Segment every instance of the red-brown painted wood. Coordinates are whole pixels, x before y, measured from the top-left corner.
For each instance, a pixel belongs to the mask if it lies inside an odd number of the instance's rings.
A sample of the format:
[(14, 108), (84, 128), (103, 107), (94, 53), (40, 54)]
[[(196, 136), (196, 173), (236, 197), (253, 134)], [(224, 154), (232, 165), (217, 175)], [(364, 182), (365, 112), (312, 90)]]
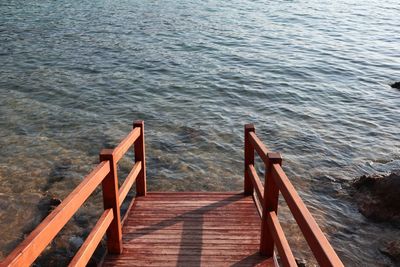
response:
[(138, 175), (141, 170), (142, 166), (141, 161), (139, 161), (135, 163), (134, 166), (131, 171), (126, 178), (122, 186), (120, 187), (119, 192), (119, 203), (121, 206), (123, 202), (129, 191), (136, 180)]
[(52, 240), (96, 188), (102, 181), (110, 171), (110, 165), (108, 161), (103, 161), (88, 175), (84, 179), (59, 206), (44, 219), (16, 249), (15, 248), (4, 261), (0, 263), (0, 266), (30, 266), (34, 261)]
[(250, 132), (249, 135), (249, 139), (251, 144), (257, 152), (258, 154), (265, 164), (267, 163), (267, 155), (269, 151), (268, 149), (258, 137), (255, 133), (256, 132)]
[(85, 241), (80, 248), (70, 263), (68, 267), (84, 267), (89, 261), (95, 250), (105, 234), (107, 229), (111, 223), (113, 218), (113, 211), (110, 209), (104, 211), (102, 215)]
[(264, 186), (263, 186), (259, 177), (254, 167), (254, 165), (249, 165), (248, 168), (248, 172), (252, 182), (257, 196), (260, 202), (261, 206), (265, 205), (264, 204)]
[(250, 133), (255, 132), (255, 129), (253, 124), (246, 124), (244, 128), (244, 193), (247, 195), (252, 195), (253, 193), (253, 184), (250, 177), (249, 178), (248, 167), (250, 165), (254, 165), (254, 149), (250, 141)]
[(118, 182), (116, 161), (112, 149), (103, 149), (100, 153), (100, 161), (110, 161), (110, 172), (102, 182), (103, 198), (103, 204), (105, 210), (109, 209), (113, 209), (113, 219), (107, 231), (107, 247), (108, 253), (114, 254), (118, 254), (122, 253), (122, 233), (120, 211), (119, 197)]
[(243, 193), (241, 192), (234, 191), (212, 192), (198, 192), (194, 191), (184, 192), (177, 192), (169, 191), (171, 192), (157, 191), (153, 191), (152, 190), (151, 195), (149, 195), (147, 199), (151, 197), (161, 196), (163, 197), (166, 195), (171, 196), (175, 195), (177, 197), (182, 197), (186, 198), (191, 196), (191, 195), (197, 198), (197, 197), (202, 196), (209, 198), (209, 197), (214, 196), (224, 198), (225, 194), (233, 197), (232, 195), (236, 195), (237, 197), (242, 198)]
[(276, 247), (280, 256), (280, 259), (284, 267), (297, 267), (297, 264), (292, 252), (290, 248), (287, 240), (285, 236), (276, 214), (274, 211), (270, 211), (267, 215), (267, 224), (275, 242)]
[(123, 240), (124, 252), (120, 255), (109, 255), (105, 258), (104, 266), (233, 266), (274, 266), (274, 262), (269, 257), (264, 257), (259, 254), (260, 220), (251, 196), (235, 193), (212, 193), (201, 192), (197, 193), (148, 193), (146, 197), (137, 197), (134, 206), (125, 222), (123, 229)]
[(271, 211), (277, 213), (279, 194), (279, 190), (275, 183), (274, 179), (272, 177), (272, 168), (273, 164), (282, 164), (282, 159), (279, 153), (267, 153), (267, 162), (265, 165), (266, 170), (265, 173), (265, 177), (264, 198), (262, 218), (261, 232), (260, 249), (261, 254), (271, 257), (274, 252), (274, 242), (272, 234), (268, 228), (267, 218), (267, 214)]
[(307, 242), (314, 254), (318, 262), (322, 266), (344, 266), (334, 250), (311, 214), (308, 210), (288, 178), (279, 164), (273, 164), (272, 171), (272, 177), (279, 188), (304, 236)]
[(122, 226), (123, 226), (126, 220), (127, 219), (130, 212), (133, 208), (134, 207), (136, 206), (136, 199), (138, 198), (133, 198), (127, 208), (127, 210), (126, 210), (124, 215), (121, 221)]
[[(278, 153), (271, 153), (256, 135), (253, 125), (245, 125), (245, 172), (244, 193), (230, 192), (203, 192), (171, 193), (157, 192), (146, 194), (146, 171), (143, 121), (134, 122), (134, 128), (116, 148), (103, 150), (100, 154), (100, 163), (64, 201), (2, 262), (0, 266), (23, 266), (31, 264), (61, 229), (94, 190), (98, 184), (102, 182), (105, 211), (71, 263), (71, 267), (85, 265), (106, 231), (107, 237), (108, 255), (105, 262), (105, 266), (169, 266), (173, 265), (192, 266), (275, 266), (274, 245), (276, 246), (284, 266), (295, 266), (295, 261), (277, 217), (278, 198), (280, 190), (317, 260), (321, 266), (344, 266), (341, 262), (281, 168), (282, 159)], [(135, 145), (135, 164), (119, 190), (118, 188), (117, 163), (134, 143)], [(132, 200), (121, 224), (120, 217), (120, 206), (135, 181), (137, 182), (137, 197)], [(254, 149), (265, 163), (265, 188), (261, 183), (254, 166)], [(124, 244), (125, 251), (120, 255)]]
[[(263, 197), (265, 201), (259, 201), (261, 194), (256, 190), (256, 194), (257, 198), (254, 197), (255, 204), (262, 219), (260, 250), (261, 254), (269, 256), (273, 255), (274, 251), (274, 245), (278, 246), (278, 249), (285, 265), (292, 265), (289, 260), (290, 256), (288, 253), (288, 245), (285, 245), (286, 240), (278, 228), (280, 227), (278, 219), (274, 220), (270, 215), (268, 218), (267, 214), (277, 214), (279, 191), (281, 191), (286, 201), (306, 239), (318, 262), (323, 266), (344, 266), (324, 235), (307, 209), (287, 177), (281, 167), (282, 159), (278, 153), (270, 153), (254, 132), (249, 132), (249, 138), (250, 142), (264, 162), (266, 169), (265, 184)], [(252, 179), (253, 183), (256, 188), (260, 188), (254, 166), (248, 165), (249, 175)]]
[(134, 128), (120, 143), (113, 151), (114, 159), (116, 162), (117, 163), (125, 154), (129, 149), (136, 141), (139, 137), (140, 138), (141, 133), (141, 129), (139, 128)]
[(145, 149), (144, 127), (144, 121), (135, 121), (132, 127), (140, 129), (140, 135), (137, 140), (135, 144), (135, 162), (137, 162), (141, 161), (141, 170), (138, 175), (136, 182), (136, 192), (137, 196), (145, 196), (147, 191), (146, 180), (146, 170)]

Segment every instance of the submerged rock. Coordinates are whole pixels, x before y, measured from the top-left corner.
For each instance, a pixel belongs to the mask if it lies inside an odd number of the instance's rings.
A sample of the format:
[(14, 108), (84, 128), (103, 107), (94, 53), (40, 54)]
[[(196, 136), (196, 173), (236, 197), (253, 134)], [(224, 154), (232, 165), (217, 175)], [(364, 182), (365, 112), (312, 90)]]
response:
[(400, 82), (395, 82), (389, 86), (393, 87), (392, 88), (400, 89)]
[(59, 203), (60, 205), (62, 201), (59, 199), (54, 197), (53, 196), (50, 200), (49, 204), (52, 209), (53, 209), (59, 205)]
[(62, 201), (59, 199), (54, 197), (46, 196), (39, 202), (38, 206), (39, 212), (41, 216), (41, 220), (42, 220), (54, 210)]
[(307, 267), (308, 265), (306, 260), (305, 259), (297, 258), (296, 256), (295, 260), (298, 267)]
[(389, 257), (394, 263), (399, 264), (400, 264), (400, 241), (396, 240), (394, 241), (386, 242), (383, 247), (379, 249), (381, 253)]
[(73, 236), (69, 238), (70, 245), (71, 245), (74, 250), (78, 250), (84, 242), (84, 241), (81, 237)]
[(353, 183), (353, 187), (356, 189), (354, 195), (360, 211), (366, 217), (376, 221), (385, 221), (394, 223), (400, 225), (400, 170), (387, 175), (382, 175), (362, 176)]

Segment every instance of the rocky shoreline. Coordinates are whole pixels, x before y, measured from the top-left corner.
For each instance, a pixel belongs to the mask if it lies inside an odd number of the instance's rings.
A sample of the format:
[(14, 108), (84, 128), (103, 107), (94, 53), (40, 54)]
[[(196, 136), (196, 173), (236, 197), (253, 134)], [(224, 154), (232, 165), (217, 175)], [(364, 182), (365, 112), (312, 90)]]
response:
[(355, 190), (353, 194), (359, 210), (365, 217), (378, 222), (390, 222), (400, 227), (400, 194), (399, 190), (400, 186), (400, 171), (393, 172), (388, 175), (380, 175), (362, 176), (353, 182), (353, 186)]
[[(392, 224), (395, 227), (400, 229), (400, 171), (394, 171), (387, 175), (372, 175), (368, 176), (364, 175), (359, 178), (352, 183), (353, 190), (352, 194), (360, 212), (369, 219), (376, 222), (383, 222)], [(395, 239), (383, 242), (379, 250), (383, 254), (389, 257), (396, 265), (400, 264), (400, 241)]]

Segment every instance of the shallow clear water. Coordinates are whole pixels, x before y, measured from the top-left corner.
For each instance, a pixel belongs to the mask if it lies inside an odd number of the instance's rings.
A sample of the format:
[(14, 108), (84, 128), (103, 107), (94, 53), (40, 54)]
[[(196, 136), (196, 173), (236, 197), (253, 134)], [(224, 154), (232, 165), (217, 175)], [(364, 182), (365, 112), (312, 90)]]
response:
[[(101, 148), (114, 146), (129, 130), (134, 119), (145, 119), (148, 171), (148, 186), (150, 190), (241, 190), (243, 166), (243, 124), (251, 122), (255, 123), (258, 134), (272, 150), (279, 151), (284, 155), (284, 168), (346, 265), (383, 266), (394, 264), (378, 250), (383, 242), (400, 238), (400, 231), (387, 224), (372, 223), (359, 213), (348, 192), (348, 182), (361, 175), (400, 169), (400, 92), (387, 84), (400, 79), (400, 5), (399, 1), (248, 1), (244, 0), (222, 1), (167, 0), (163, 1), (41, 1), (2, 1), (0, 7), (0, 256), (4, 257), (42, 218), (41, 204), (46, 197), (64, 198), (95, 165)], [(65, 229), (66, 233), (52, 247), (67, 257), (71, 255), (71, 233), (86, 233), (101, 209), (101, 197), (97, 194)], [(290, 233), (290, 242), (297, 247), (296, 255), (309, 255), (298, 231), (290, 225), (288, 210), (282, 208), (283, 224)], [(129, 168), (129, 160), (123, 160), (121, 170), (121, 178)], [(90, 223), (82, 224), (79, 219), (89, 214)]]

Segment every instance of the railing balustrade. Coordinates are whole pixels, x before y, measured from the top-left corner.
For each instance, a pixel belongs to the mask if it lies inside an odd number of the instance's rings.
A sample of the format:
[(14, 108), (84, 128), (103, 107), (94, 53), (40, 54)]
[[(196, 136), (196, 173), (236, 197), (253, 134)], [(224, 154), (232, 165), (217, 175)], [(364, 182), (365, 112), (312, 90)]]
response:
[[(120, 216), (120, 207), (134, 183), (136, 182), (136, 196), (146, 196), (146, 172), (144, 138), (144, 121), (138, 121), (133, 124), (133, 130), (127, 135), (115, 149), (103, 149), (100, 153), (100, 162), (89, 175), (86, 176), (83, 180), (25, 239), (22, 243), (15, 248), (0, 264), (0, 266), (30, 266), (54, 238), (100, 184), (102, 183), (104, 211), (92, 230), (68, 266), (85, 266), (90, 259), (106, 232), (107, 238), (107, 249), (108, 253), (118, 254), (122, 252), (122, 224)], [(134, 145), (135, 151), (135, 163), (131, 171), (120, 188), (118, 188), (117, 165), (118, 161), (122, 158), (132, 145)], [(129, 206), (132, 206), (133, 200)]]
[[(126, 217), (134, 203), (134, 199), (130, 202), (125, 217), (121, 219), (120, 207), (128, 194), (132, 186), (136, 183), (136, 197), (146, 196), (146, 169), (144, 137), (144, 121), (138, 121), (133, 124), (133, 129), (121, 142), (115, 149), (103, 149), (100, 153), (100, 162), (66, 198), (66, 199), (39, 224), (20, 245), (15, 248), (0, 264), (0, 266), (30, 266), (101, 183), (102, 187), (104, 211), (92, 230), (68, 266), (85, 266), (90, 259), (105, 234), (107, 235), (107, 251), (111, 254), (121, 254), (123, 249), (122, 238), (122, 226)], [(344, 266), (340, 260), (289, 180), (282, 168), (282, 158), (280, 154), (269, 151), (268, 149), (257, 136), (253, 125), (248, 123), (245, 127), (244, 146), (244, 194), (253, 196), (257, 208), (261, 217), (261, 228), (260, 253), (268, 257), (274, 257), (275, 246), (284, 266), (297, 266), (296, 262), (277, 215), (279, 194), (281, 193), (301, 230), (312, 252), (321, 266)], [(126, 153), (134, 144), (135, 163), (121, 186), (118, 185), (117, 166), (118, 162)], [(255, 167), (255, 150), (264, 163), (265, 170), (264, 185), (262, 184)]]
[[(244, 192), (248, 195), (252, 195), (256, 198), (255, 203), (260, 203), (261, 207), (257, 207), (262, 220), (261, 227), (260, 253), (271, 258), (274, 254), (274, 248), (276, 247), (279, 255), (284, 266), (297, 266), (295, 259), (283, 231), (277, 216), (279, 191), (283, 196), (318, 263), (322, 266), (343, 266), (343, 264), (299, 196), (288, 178), (282, 168), (282, 159), (279, 153), (270, 152), (268, 149), (257, 136), (255, 132), (255, 128), (253, 124), (247, 124), (244, 128), (244, 159), (245, 165), (244, 172)], [(265, 169), (265, 181), (263, 186), (254, 166), (254, 151), (256, 151), (264, 163)]]

